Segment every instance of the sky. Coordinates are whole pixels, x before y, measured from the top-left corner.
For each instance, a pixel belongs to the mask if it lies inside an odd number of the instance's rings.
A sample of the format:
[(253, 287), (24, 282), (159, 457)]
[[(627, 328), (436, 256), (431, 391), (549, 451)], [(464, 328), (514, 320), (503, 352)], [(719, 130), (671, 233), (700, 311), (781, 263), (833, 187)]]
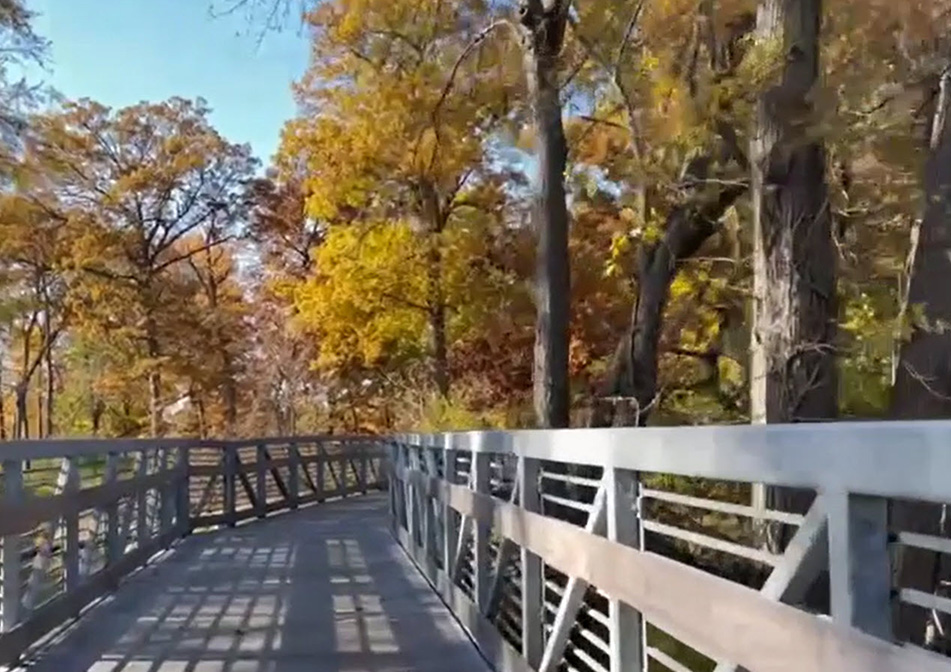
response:
[(296, 16), (289, 19), (286, 29), (262, 33), (261, 25), (242, 10), (227, 16), (212, 16), (210, 8), (224, 9), (226, 0), (27, 0), (27, 5), (39, 15), (35, 21), (36, 32), (51, 41), (51, 57), (46, 72), (30, 73), (69, 98), (88, 97), (115, 108), (145, 101), (159, 101), (176, 95), (191, 98), (204, 97), (212, 109), (211, 120), (218, 131), (232, 142), (250, 143), (256, 155), (266, 164), (277, 148), (281, 126), (296, 113), (290, 84), (302, 74), (307, 64), (308, 42)]

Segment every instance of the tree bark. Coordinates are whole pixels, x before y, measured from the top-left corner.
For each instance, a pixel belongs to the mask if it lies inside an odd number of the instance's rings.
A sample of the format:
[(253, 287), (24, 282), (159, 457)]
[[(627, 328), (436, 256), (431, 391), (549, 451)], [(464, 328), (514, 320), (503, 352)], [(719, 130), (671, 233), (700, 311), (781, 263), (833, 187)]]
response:
[(533, 217), (534, 228), (537, 239), (535, 364), (534, 369), (534, 402), (537, 426), (542, 427), (568, 427), (570, 420), (570, 388), (568, 371), (570, 303), (570, 267), (568, 251), (569, 220), (564, 182), (567, 163), (567, 145), (563, 126), (558, 67), (567, 23), (569, 0), (525, 0), (520, 8), (525, 67), (533, 109), (538, 167)]
[(0, 352), (0, 440), (7, 440), (8, 436), (6, 426), (5, 393), (3, 387), (3, 354)]
[(419, 194), (423, 215), (427, 229), (426, 254), (427, 301), (426, 305), (430, 331), (430, 352), (433, 381), (440, 396), (444, 399), (449, 399), (451, 391), (451, 380), (447, 328), (447, 309), (442, 274), (443, 269), (442, 234), (449, 219), (441, 206), (440, 197), (435, 186), (431, 182), (423, 181), (420, 185)]
[(53, 360), (53, 336), (52, 327), (50, 323), (50, 315), (49, 304), (47, 304), (47, 309), (44, 321), (44, 341), (46, 346), (44, 355), (46, 374), (45, 419), (45, 433), (47, 437), (52, 437), (55, 433), (55, 421), (54, 417), (55, 401), (55, 370)]
[[(912, 233), (909, 282), (902, 312), (912, 328), (909, 340), (900, 344), (890, 415), (896, 419), (935, 419), (951, 417), (951, 297), (946, 288), (951, 274), (951, 120), (948, 113), (951, 90), (951, 74), (946, 71), (941, 77), (930, 139), (930, 151), (923, 177), (925, 207), (920, 224)], [(948, 574), (947, 560), (937, 554), (903, 546), (899, 563), (901, 585), (931, 593), (936, 591), (938, 578)], [(891, 511), (892, 523), (897, 529), (944, 536), (941, 523), (943, 507), (925, 503), (896, 502)], [(900, 605), (897, 615), (897, 633), (900, 639), (930, 646), (938, 644), (926, 637), (927, 614), (922, 610)]]
[(153, 316), (148, 316), (146, 323), (146, 339), (147, 351), (150, 362), (148, 377), (149, 399), (150, 435), (154, 438), (164, 436), (164, 424), (162, 416), (161, 391), (161, 375), (158, 361), (161, 354), (161, 350), (157, 333), (157, 327)]
[[(763, 0), (757, 16), (757, 39), (782, 44), (782, 80), (759, 96), (756, 133), (752, 143), (752, 183), (754, 214), (754, 261), (753, 336), (751, 344), (751, 418), (754, 423), (810, 422), (834, 418), (837, 413), (837, 380), (834, 343), (836, 331), (836, 259), (825, 179), (824, 145), (811, 136), (814, 127), (811, 95), (819, 79), (819, 44), (822, 0)], [(809, 503), (810, 495), (786, 489), (757, 487), (756, 504), (801, 511)], [(784, 529), (769, 525), (764, 542), (775, 551), (786, 544)]]

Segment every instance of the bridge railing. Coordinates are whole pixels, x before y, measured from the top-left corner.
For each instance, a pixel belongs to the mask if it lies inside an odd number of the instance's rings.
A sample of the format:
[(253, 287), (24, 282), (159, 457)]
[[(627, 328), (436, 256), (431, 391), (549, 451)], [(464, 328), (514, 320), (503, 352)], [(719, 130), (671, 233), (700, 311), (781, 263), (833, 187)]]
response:
[(292, 437), (223, 441), (185, 439), (13, 441), (0, 444), (0, 666), (12, 663), (31, 644), (76, 616), (92, 602), (115, 589), (120, 580), (197, 528), (227, 525), (316, 502), (363, 493), (384, 486), (383, 450), (369, 439), (325, 437)]
[[(816, 425), (491, 432), (400, 436), (391, 443), (390, 505), (395, 535), (498, 670), (642, 671), (664, 669), (680, 672), (744, 669), (777, 671), (880, 670), (916, 672), (951, 670), (950, 659), (894, 640), (893, 613), (921, 608), (929, 618), (938, 612), (951, 613), (951, 599), (896, 582), (896, 560), (911, 552), (951, 553), (951, 540), (895, 527), (889, 520), (889, 509), (898, 500), (925, 508), (951, 501), (951, 422), (909, 423), (888, 422)], [(776, 508), (754, 499), (754, 484), (782, 486), (792, 507)]]

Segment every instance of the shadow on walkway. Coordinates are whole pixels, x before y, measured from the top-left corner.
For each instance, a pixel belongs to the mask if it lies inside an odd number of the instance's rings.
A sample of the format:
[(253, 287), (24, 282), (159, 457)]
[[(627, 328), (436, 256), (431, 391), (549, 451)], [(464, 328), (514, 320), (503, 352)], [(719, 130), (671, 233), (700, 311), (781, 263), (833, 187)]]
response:
[(130, 579), (111, 601), (92, 610), (61, 640), (26, 663), (31, 672), (485, 672), (489, 669), (451, 615), (388, 533), (384, 496), (373, 496), (326, 504), (233, 529), (188, 538), (167, 558)]

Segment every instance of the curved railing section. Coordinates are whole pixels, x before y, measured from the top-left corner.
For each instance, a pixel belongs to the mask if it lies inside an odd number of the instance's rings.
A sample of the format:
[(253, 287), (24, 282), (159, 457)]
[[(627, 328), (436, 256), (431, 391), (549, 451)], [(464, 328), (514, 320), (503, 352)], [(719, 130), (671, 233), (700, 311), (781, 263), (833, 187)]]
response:
[[(486, 432), (400, 436), (390, 443), (393, 482), (389, 490), (394, 533), (497, 670), (608, 672), (665, 669), (681, 672), (746, 669), (775, 671), (882, 670), (912, 672), (951, 670), (950, 659), (897, 641), (895, 626), (905, 617), (926, 619), (951, 611), (951, 598), (900, 583), (897, 564), (910, 553), (951, 554), (949, 538), (897, 526), (888, 516), (895, 504), (940, 514), (943, 503), (951, 502), (951, 422), (871, 422), (817, 425)], [(788, 507), (766, 506), (755, 483), (783, 487), (781, 499)]]
[(0, 444), (0, 665), (12, 664), (30, 645), (77, 615), (100, 597), (116, 589), (120, 580), (194, 530), (229, 525), (325, 500), (361, 494), (385, 486), (382, 448), (367, 438), (322, 436), (215, 441), (187, 439), (13, 441)]

